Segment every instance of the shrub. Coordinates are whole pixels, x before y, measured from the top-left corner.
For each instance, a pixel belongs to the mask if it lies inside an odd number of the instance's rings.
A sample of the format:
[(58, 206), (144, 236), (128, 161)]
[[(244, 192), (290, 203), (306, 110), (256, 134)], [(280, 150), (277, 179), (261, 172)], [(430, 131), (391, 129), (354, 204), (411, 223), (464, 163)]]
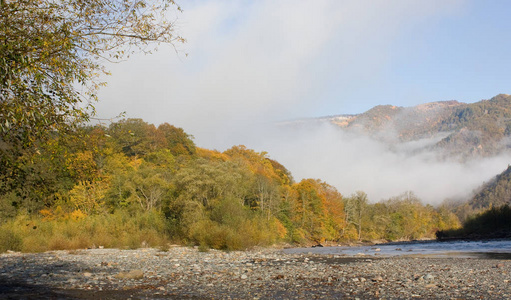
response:
[(16, 251), (20, 251), (22, 248), (23, 242), (20, 236), (19, 235), (9, 228), (2, 228), (4, 227), (0, 228), (0, 252), (4, 252), (8, 250)]
[(50, 250), (65, 250), (89, 248), (98, 246), (128, 248), (132, 249), (144, 246), (156, 247), (166, 245), (169, 241), (165, 228), (165, 220), (159, 212), (147, 212), (131, 215), (125, 211), (119, 210), (112, 214), (84, 216), (78, 213), (72, 213), (65, 217), (56, 218), (19, 216), (7, 222), (0, 227), (0, 251), (13, 250), (27, 252), (40, 252)]

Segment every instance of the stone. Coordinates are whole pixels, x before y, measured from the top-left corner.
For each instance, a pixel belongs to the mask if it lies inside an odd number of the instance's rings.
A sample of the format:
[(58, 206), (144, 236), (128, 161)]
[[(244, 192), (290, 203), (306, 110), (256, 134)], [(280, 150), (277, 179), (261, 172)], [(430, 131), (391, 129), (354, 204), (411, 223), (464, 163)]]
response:
[(435, 277), (434, 276), (430, 274), (426, 274), (424, 277), (425, 280), (433, 280)]
[(144, 276), (144, 272), (141, 270), (132, 270), (128, 272), (121, 272), (116, 275), (115, 278), (122, 279), (142, 279)]

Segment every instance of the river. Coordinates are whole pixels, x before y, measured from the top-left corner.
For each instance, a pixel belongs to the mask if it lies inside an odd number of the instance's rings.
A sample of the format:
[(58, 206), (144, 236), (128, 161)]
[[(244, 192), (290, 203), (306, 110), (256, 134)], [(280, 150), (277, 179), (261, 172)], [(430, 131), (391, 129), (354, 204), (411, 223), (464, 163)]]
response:
[(346, 246), (325, 247), (303, 248), (295, 248), (285, 249), (284, 252), (289, 253), (302, 253), (332, 255), (347, 256), (393, 257), (397, 256), (420, 257), (455, 257), (511, 259), (511, 240), (494, 240), (490, 241), (450, 241), (448, 242), (424, 241), (382, 244), (367, 246), (356, 246), (352, 247)]

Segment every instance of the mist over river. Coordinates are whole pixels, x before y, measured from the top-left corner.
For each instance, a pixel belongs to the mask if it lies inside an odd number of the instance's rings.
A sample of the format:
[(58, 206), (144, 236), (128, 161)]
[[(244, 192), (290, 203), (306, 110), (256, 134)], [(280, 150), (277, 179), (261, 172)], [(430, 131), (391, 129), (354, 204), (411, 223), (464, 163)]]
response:
[(296, 254), (301, 253), (327, 255), (346, 256), (392, 257), (398, 256), (439, 258), (446, 257), (471, 258), (488, 258), (511, 259), (511, 240), (494, 240), (492, 241), (451, 241), (447, 242), (429, 241), (422, 241), (398, 243), (392, 243), (367, 246), (359, 246), (353, 247), (345, 246), (325, 247), (303, 248), (295, 248), (285, 249), (284, 252), (290, 254)]

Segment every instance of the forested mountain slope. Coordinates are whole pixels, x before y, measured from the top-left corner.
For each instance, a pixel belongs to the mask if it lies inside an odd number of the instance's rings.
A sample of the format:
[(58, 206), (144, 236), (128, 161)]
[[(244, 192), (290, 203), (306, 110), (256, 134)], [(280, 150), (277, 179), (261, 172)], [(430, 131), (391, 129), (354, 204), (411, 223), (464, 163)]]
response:
[(438, 141), (423, 150), (437, 150), (442, 157), (456, 157), (463, 160), (476, 157), (486, 157), (493, 156), (508, 150), (511, 146), (510, 138), (511, 132), (511, 95), (501, 94), (490, 99), (468, 104), (455, 101), (432, 102), (411, 107), (400, 107), (388, 105), (377, 106), (361, 114), (348, 116), (341, 115), (326, 118), (332, 123), (344, 129), (372, 136), (388, 143), (395, 143), (413, 141), (428, 138), (437, 137)]
[(470, 200), (468, 204), (475, 209), (483, 209), (491, 207), (497, 207), (501, 206), (505, 204), (511, 204), (511, 166), (508, 166), (508, 168), (489, 182), (484, 184), (479, 190), (474, 197)]

